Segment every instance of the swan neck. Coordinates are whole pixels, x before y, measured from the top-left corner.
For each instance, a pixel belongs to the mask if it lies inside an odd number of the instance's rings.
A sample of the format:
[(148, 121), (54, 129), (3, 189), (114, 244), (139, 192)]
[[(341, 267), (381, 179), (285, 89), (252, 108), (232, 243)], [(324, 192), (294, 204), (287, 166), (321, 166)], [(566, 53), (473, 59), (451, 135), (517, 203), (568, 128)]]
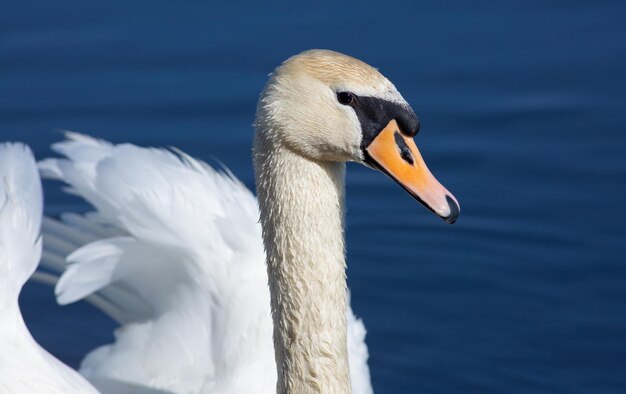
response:
[(316, 393), (323, 392), (350, 393), (350, 383), (347, 350), (345, 257), (344, 238), (344, 190), (345, 164), (333, 162), (315, 162), (269, 140), (266, 133), (257, 132), (254, 148), (255, 169), (271, 297), (275, 352), (278, 372), (277, 393)]

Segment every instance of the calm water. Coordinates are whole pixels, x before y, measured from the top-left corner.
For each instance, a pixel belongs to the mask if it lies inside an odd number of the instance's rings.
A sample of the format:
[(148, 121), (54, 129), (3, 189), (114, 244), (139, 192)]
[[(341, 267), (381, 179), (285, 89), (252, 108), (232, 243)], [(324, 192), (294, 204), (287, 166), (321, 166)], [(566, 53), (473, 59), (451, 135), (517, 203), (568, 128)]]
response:
[[(210, 162), (217, 157), (252, 188), (252, 171), (249, 155), (255, 102), (268, 74), (281, 60), (306, 48), (321, 47), (347, 52), (378, 67), (394, 82), (422, 119), (422, 131), (417, 140), (433, 172), (461, 201), (462, 217), (450, 227), (423, 209), (386, 177), (354, 164), (348, 168), (348, 258), (353, 307), (367, 325), (373, 383), (377, 393), (442, 392), (626, 392), (626, 133), (626, 1), (513, 2), (427, 1), (415, 2), (363, 1), (322, 6), (316, 3), (267, 7), (250, 4), (193, 2), (98, 2), (66, 1), (5, 4), (0, 15), (0, 140), (21, 140), (31, 145), (39, 159), (50, 155), (49, 144), (61, 138), (58, 129), (77, 130), (117, 142), (176, 147)], [(22, 296), (25, 318), (39, 342), (73, 367), (89, 349), (111, 340), (112, 323), (86, 304), (56, 308), (50, 288), (29, 283)], [(53, 215), (68, 209), (86, 210), (84, 203), (63, 195), (56, 184), (46, 184), (46, 211)]]

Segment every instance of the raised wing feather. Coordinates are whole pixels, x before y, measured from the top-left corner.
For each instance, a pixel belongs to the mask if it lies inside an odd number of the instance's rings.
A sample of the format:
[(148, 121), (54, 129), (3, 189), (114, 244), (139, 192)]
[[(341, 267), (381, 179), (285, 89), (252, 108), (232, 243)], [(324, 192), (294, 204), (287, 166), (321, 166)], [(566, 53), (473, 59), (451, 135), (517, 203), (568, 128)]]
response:
[(18, 303), (18, 296), (23, 285), (36, 268), (40, 258), (42, 247), (40, 233), (42, 213), (42, 194), (40, 181), (35, 162), (30, 150), (22, 144), (0, 144), (0, 392), (21, 393), (47, 392), (52, 394), (71, 393), (96, 393), (95, 389), (77, 373), (49, 354), (35, 342), (24, 323)]
[(0, 284), (3, 299), (8, 299), (12, 302), (16, 301), (22, 286), (36, 268), (41, 255), (40, 230), (43, 205), (41, 187), (34, 160), (30, 151), (26, 146), (19, 144), (1, 144), (0, 150)]
[[(114, 145), (77, 134), (68, 134), (69, 140), (55, 145), (54, 149), (65, 155), (67, 159), (50, 159), (40, 163), (43, 175), (65, 181), (72, 193), (80, 195), (93, 205), (96, 211), (85, 216), (67, 216), (58, 221), (49, 220), (44, 232), (47, 238), (49, 232), (56, 250), (49, 251), (51, 256), (67, 256), (68, 267), (57, 285), (57, 294), (61, 302), (71, 302), (96, 292), (108, 303), (115, 318), (125, 325), (117, 331), (115, 344), (95, 350), (83, 362), (81, 372), (102, 387), (111, 386), (111, 382), (134, 383), (175, 392), (212, 392), (211, 386), (222, 387), (231, 392), (242, 392), (254, 387), (274, 387), (275, 371), (272, 364), (271, 325), (268, 307), (264, 305), (269, 299), (255, 198), (241, 183), (187, 156), (159, 149), (147, 149), (129, 145)], [(79, 248), (75, 251), (66, 250), (68, 245)]]

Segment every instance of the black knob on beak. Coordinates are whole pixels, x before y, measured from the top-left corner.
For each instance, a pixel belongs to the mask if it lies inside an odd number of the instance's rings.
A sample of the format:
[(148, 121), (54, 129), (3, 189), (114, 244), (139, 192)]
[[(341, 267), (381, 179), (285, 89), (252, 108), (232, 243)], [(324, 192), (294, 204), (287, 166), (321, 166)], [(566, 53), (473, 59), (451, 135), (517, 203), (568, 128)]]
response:
[(420, 124), (419, 120), (414, 112), (411, 107), (405, 106), (397, 106), (397, 112), (395, 118), (400, 128), (400, 132), (406, 136), (411, 138), (417, 135), (420, 129)]

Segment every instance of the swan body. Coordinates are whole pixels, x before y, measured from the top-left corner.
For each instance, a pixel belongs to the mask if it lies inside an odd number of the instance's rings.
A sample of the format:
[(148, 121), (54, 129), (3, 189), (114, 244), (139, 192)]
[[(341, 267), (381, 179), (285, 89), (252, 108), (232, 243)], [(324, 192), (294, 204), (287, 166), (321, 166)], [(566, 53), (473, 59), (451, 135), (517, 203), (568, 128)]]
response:
[(115, 342), (92, 351), (82, 362), (80, 372), (104, 393), (371, 393), (363, 324), (350, 311), (345, 278), (344, 209), (345, 162), (354, 161), (384, 172), (433, 212), (452, 224), (460, 213), (457, 201), (430, 173), (413, 140), (420, 127), (416, 115), (391, 82), (372, 67), (356, 59), (331, 51), (313, 50), (291, 57), (275, 70), (260, 97), (255, 120), (254, 161), (258, 201), (230, 174), (224, 175), (181, 152), (139, 148), (130, 144), (115, 145), (73, 133), (53, 148), (66, 158), (45, 160), (39, 164), (43, 175), (67, 183), (69, 192), (83, 197), (95, 210), (83, 215), (68, 213), (44, 222), (46, 266), (62, 274), (55, 289), (60, 303), (87, 298), (120, 323)]
[(0, 393), (48, 393), (53, 394), (76, 393), (97, 393), (94, 387), (76, 372), (45, 351), (32, 337), (25, 324), (18, 305), (18, 296), (23, 285), (36, 268), (40, 258), (42, 246), (40, 232), (42, 216), (42, 191), (35, 161), (29, 149), (22, 144), (0, 144)]

